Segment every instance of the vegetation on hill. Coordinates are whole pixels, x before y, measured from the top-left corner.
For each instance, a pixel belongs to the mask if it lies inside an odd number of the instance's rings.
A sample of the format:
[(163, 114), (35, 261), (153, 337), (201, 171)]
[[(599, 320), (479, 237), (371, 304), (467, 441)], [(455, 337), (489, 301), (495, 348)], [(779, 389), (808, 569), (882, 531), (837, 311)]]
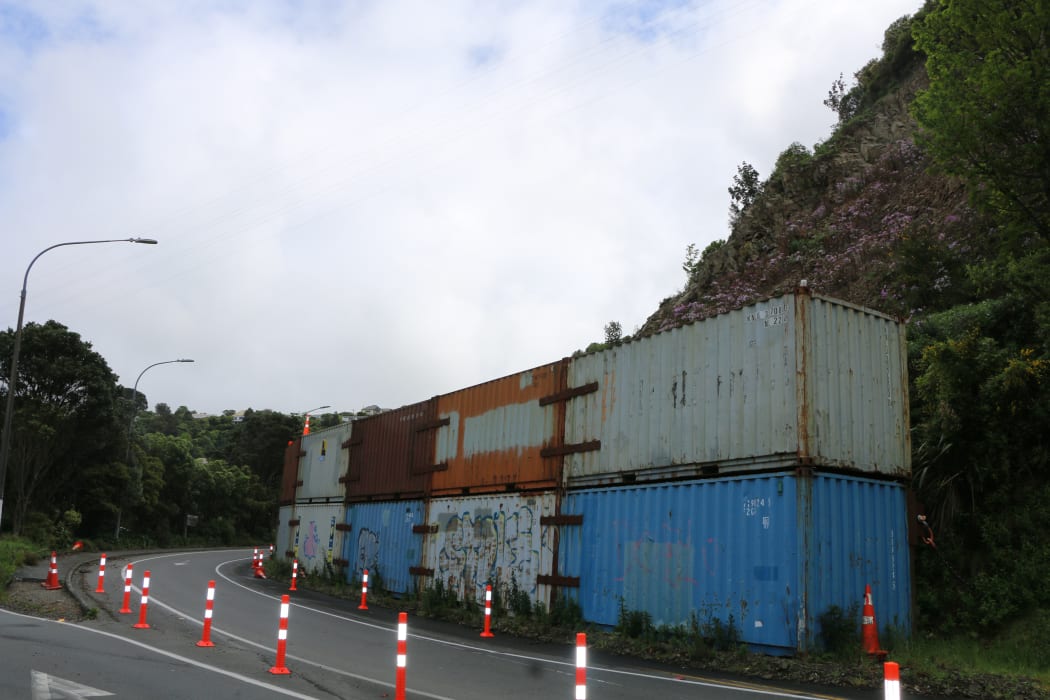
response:
[(812, 289), (899, 316), (908, 323), (914, 490), (932, 525), (931, 543), (916, 556), (917, 631), (921, 635), (971, 635), (985, 640), (1050, 609), (1050, 583), (1044, 573), (1050, 565), (1050, 485), (1046, 429), (1050, 398), (1050, 6), (1038, 0), (931, 0), (913, 17), (900, 18), (886, 32), (882, 56), (858, 71), (852, 87), (836, 79), (825, 102), (840, 118), (832, 135), (812, 149), (794, 143), (781, 154), (770, 177), (760, 182), (744, 163), (730, 187), (732, 234), (697, 255), (695, 246), (687, 251), (685, 290), (663, 302), (639, 332), (655, 333), (792, 289), (804, 278)]

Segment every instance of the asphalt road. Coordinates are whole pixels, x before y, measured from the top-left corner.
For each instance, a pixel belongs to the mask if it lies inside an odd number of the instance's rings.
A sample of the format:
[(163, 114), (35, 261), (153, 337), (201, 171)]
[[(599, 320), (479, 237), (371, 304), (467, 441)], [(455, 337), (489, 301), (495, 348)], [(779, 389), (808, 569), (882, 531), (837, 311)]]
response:
[[(255, 579), (250, 569), (251, 549), (144, 554), (134, 558), (130, 613), (122, 614), (125, 560), (114, 558), (107, 563), (104, 594), (94, 594), (98, 570), (85, 570), (81, 585), (101, 611), (97, 619), (74, 625), (0, 613), (0, 697), (32, 699), (99, 697), (106, 692), (121, 698), (255, 698), (288, 697), (357, 700), (394, 697), (397, 610), (374, 607), (359, 611), (356, 603), (288, 589), (287, 582)], [(483, 640), (475, 629), (409, 616), (407, 646), (407, 698), (442, 700), (575, 698), (575, 650), (572, 646), (543, 644), (500, 635)], [(592, 699), (729, 700), (883, 698), (882, 691), (840, 695), (682, 675), (671, 669), (644, 666), (633, 660), (588, 653), (587, 697)], [(288, 674), (275, 674), (282, 595), (290, 595), (284, 665)], [(214, 647), (200, 647), (208, 581), (216, 581), (211, 636)], [(145, 628), (132, 627), (141, 620), (141, 580), (148, 569), (151, 577)]]

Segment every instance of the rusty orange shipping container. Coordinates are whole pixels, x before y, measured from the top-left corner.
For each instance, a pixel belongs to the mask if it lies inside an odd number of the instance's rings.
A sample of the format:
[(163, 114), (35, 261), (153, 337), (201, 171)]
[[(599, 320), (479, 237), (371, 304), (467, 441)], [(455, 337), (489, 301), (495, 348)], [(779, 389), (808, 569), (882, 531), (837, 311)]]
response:
[(437, 422), (432, 492), (435, 496), (515, 490), (549, 489), (560, 486), (563, 454), (559, 449), (562, 444), (564, 432), (568, 359), (558, 361), (437, 397)]
[(428, 495), (430, 487), (430, 476), (435, 467), (434, 454), (435, 417), (436, 399), (431, 399), (354, 421), (350, 439), (342, 446), (349, 450), (347, 474), (342, 478), (346, 485), (346, 502), (411, 499)]

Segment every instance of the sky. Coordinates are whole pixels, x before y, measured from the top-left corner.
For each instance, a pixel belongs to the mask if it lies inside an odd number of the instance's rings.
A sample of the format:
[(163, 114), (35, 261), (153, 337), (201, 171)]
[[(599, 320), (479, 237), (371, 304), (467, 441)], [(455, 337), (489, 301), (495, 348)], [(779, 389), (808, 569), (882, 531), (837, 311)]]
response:
[(561, 359), (604, 339), (604, 325), (616, 320), (629, 335), (685, 284), (685, 249), (728, 237), (729, 185), (744, 160), (767, 177), (779, 153), (795, 141), (810, 147), (828, 137), (836, 117), (822, 102), (840, 72), (847, 78), (880, 53), (883, 32), (895, 18), (918, 11), (922, 0), (446, 0), (0, 1), (0, 328), (15, 329), (24, 274), (37, 254), (56, 243), (147, 237), (157, 246), (123, 242), (62, 246), (38, 257), (29, 271), (24, 322), (59, 321), (91, 344), (127, 388), (136, 385), (149, 401), (211, 414), (250, 408), (300, 413), (325, 404), (338, 411), (399, 407)]

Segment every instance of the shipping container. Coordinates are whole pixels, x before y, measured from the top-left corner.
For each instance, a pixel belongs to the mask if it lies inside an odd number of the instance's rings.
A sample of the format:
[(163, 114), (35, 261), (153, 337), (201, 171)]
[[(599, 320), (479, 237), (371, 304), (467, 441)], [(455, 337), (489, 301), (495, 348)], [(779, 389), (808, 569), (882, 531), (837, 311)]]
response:
[(705, 320), (572, 359), (567, 390), (578, 393), (568, 401), (564, 447), (567, 484), (573, 487), (625, 484), (801, 466), (833, 467), (863, 473), (905, 477), (911, 471), (904, 325), (880, 313), (819, 296), (802, 288), (796, 293), (764, 301)]
[(561, 482), (561, 457), (544, 454), (544, 449), (562, 442), (565, 403), (557, 394), (565, 389), (567, 361), (563, 360), (437, 397), (436, 462), (432, 483), (433, 495), (462, 495), (468, 493), (557, 488)]
[(329, 568), (333, 571), (339, 570), (342, 562), (337, 561), (343, 551), (343, 526), (345, 515), (345, 506), (341, 503), (329, 504), (298, 504), (281, 508), (278, 529), (278, 556), (298, 560), (300, 569), (305, 575), (310, 573), (319, 574)]
[(771, 653), (807, 652), (820, 648), (820, 616), (834, 606), (845, 612), (860, 610), (866, 585), (871, 585), (878, 624), (910, 631), (910, 579), (905, 488), (894, 482), (803, 469), (779, 473), (581, 490), (564, 495), (561, 518), (576, 515), (578, 524), (560, 526), (559, 570), (576, 585), (561, 590), (579, 602), (585, 620), (603, 625), (616, 625), (624, 611), (648, 613), (653, 624), (708, 630), (721, 626), (755, 649)]
[(372, 588), (396, 594), (413, 594), (416, 590), (415, 584), (422, 558), (422, 528), (426, 520), (425, 504), (421, 499), (386, 502), (367, 502), (351, 504), (346, 509), (345, 523), (349, 526), (345, 541), (343, 558), (348, 561), (346, 575), (348, 583), (355, 584), (361, 582), (364, 569), (369, 569)]
[(557, 501), (555, 491), (433, 499), (429, 502), (423, 561), (431, 581), (438, 580), (446, 590), (454, 592), (459, 599), (483, 602), (487, 583), (508, 599), (514, 591), (527, 595), (531, 602), (549, 603), (549, 585), (537, 583), (538, 577), (551, 571), (554, 560), (554, 544), (549, 535), (550, 528), (541, 523), (541, 518), (556, 513)]
[(341, 424), (315, 431), (301, 438), (300, 480), (302, 483), (296, 491), (296, 503), (343, 503), (345, 495), (345, 487), (340, 477), (345, 476), (348, 459), (348, 448), (344, 447), (351, 436), (352, 423)]
[(421, 498), (429, 492), (434, 466), (434, 432), (439, 427), (436, 418), (436, 399), (432, 399), (354, 421), (351, 436), (347, 444), (346, 502), (395, 500)]

